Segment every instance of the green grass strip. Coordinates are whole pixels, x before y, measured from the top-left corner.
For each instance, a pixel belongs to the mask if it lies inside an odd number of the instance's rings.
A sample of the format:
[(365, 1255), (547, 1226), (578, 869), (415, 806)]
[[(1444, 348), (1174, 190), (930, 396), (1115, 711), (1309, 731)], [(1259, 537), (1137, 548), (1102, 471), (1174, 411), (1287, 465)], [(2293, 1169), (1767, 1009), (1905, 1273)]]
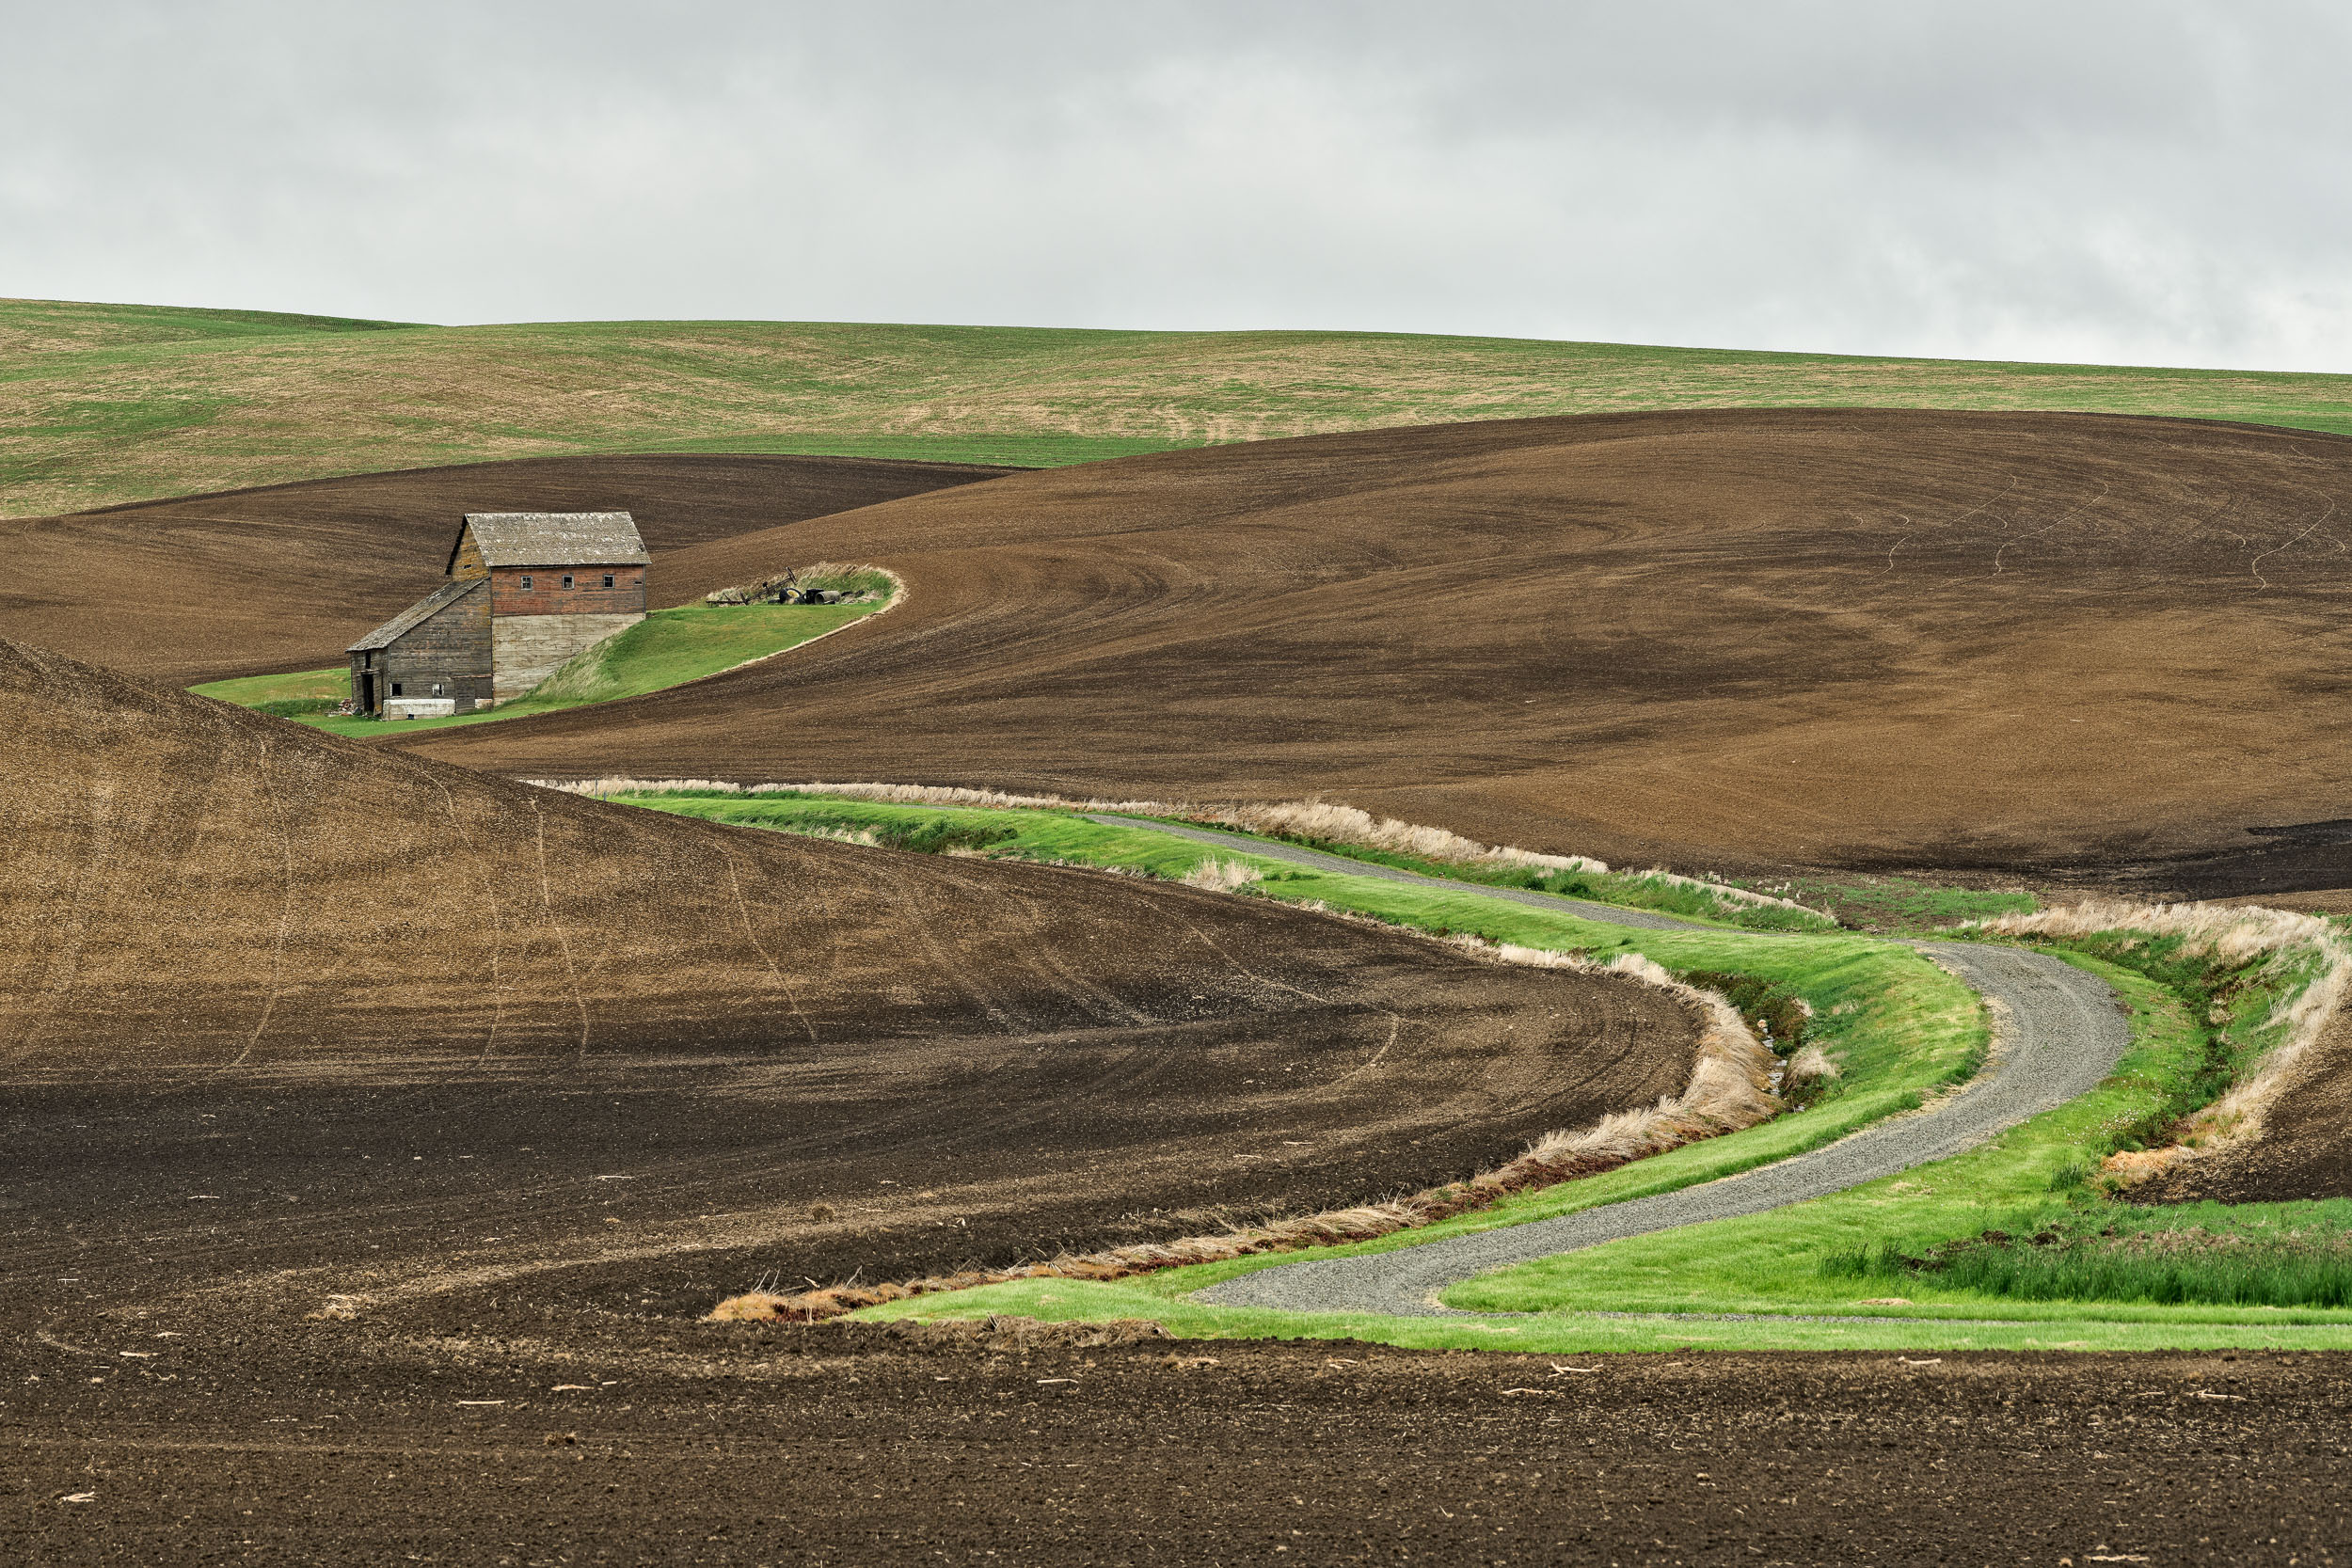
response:
[(1184, 1338), (1338, 1339), (1416, 1348), (1493, 1350), (1559, 1354), (1697, 1350), (2034, 1350), (2129, 1351), (2222, 1349), (2322, 1350), (2352, 1348), (2352, 1322), (2309, 1323), (2283, 1311), (2260, 1320), (2174, 1317), (2160, 1321), (2025, 1321), (2021, 1313), (1988, 1321), (1947, 1320), (1625, 1318), (1561, 1314), (1512, 1320), (1411, 1319), (1356, 1313), (1310, 1314), (1209, 1306), (1145, 1289), (1147, 1278), (1104, 1284), (1068, 1280), (1028, 1280), (897, 1302), (853, 1314), (869, 1321), (976, 1319), (996, 1314), (1058, 1321), (1151, 1320)]
[(1886, 1246), (1832, 1259), (1837, 1275), (1910, 1281), (1927, 1272), (1943, 1283), (2023, 1301), (2079, 1300), (2299, 1307), (2352, 1308), (2352, 1200), (2336, 1199), (2252, 1205), (2201, 1204), (2142, 1209), (2113, 1205), (2020, 1215), (2013, 1227), (1939, 1244), (1916, 1259)]
[(291, 702), (325, 702), (337, 705), (349, 698), (349, 676), (346, 665), (325, 669), (215, 681), (189, 689), (196, 693), (237, 705), (259, 708), (268, 705)]
[(1497, 863), (1439, 862), (1406, 853), (1329, 839), (1263, 835), (1224, 823), (1187, 823), (1243, 838), (1296, 845), (1318, 852), (1435, 878), (1537, 892), (1747, 929), (1784, 931), (1821, 931), (1836, 927), (1836, 920), (1813, 910), (1753, 904), (1715, 890), (1697, 879), (1677, 879), (1656, 872), (1567, 870)]

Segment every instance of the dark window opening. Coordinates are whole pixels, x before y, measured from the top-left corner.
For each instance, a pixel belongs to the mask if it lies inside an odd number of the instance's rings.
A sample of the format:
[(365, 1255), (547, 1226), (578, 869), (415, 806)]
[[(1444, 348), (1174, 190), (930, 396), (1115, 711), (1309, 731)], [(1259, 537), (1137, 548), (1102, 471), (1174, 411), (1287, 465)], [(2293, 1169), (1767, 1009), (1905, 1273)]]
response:
[(612, 574), (605, 574), (602, 578), (602, 587), (609, 589), (615, 587), (615, 576)]
[(572, 575), (567, 574), (563, 576), (561, 584), (564, 589), (568, 590), (574, 586), (574, 580)]
[(397, 697), (403, 695), (403, 684), (396, 682), (391, 684), (390, 690), (392, 696)]
[(520, 589), (527, 591), (532, 589), (533, 585), (533, 578), (530, 575), (522, 575), (519, 580)]

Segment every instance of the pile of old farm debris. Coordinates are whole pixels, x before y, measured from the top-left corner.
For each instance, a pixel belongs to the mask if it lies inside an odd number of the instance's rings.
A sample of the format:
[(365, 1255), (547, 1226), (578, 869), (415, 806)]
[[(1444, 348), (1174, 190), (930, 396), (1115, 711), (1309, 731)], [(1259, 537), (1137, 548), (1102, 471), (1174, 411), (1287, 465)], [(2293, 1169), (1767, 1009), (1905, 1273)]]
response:
[(727, 606), (780, 604), (835, 604), (866, 602), (885, 595), (856, 579), (874, 575), (869, 568), (846, 567), (821, 562), (803, 571), (795, 569), (745, 585), (722, 588), (706, 594), (706, 604)]

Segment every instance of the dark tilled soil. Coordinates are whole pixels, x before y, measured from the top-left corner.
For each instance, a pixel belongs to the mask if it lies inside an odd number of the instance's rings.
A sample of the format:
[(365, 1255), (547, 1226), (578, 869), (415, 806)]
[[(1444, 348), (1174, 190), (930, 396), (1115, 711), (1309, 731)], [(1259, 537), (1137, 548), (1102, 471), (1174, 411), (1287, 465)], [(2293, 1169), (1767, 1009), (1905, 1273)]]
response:
[[(0, 643), (0, 1440), (11, 1444), (0, 1561), (1373, 1560), (1668, 1562), (2331, 1562), (2348, 1538), (2344, 1357), (1490, 1357), (1322, 1346), (929, 1340), (691, 1321), (714, 1296), (761, 1282), (900, 1274), (1212, 1226), (1220, 1215), (1375, 1196), (1504, 1158), (1530, 1133), (1651, 1098), (1688, 1072), (1691, 1020), (1629, 985), (1486, 968), (1432, 944), (1214, 895), (1063, 871), (861, 851), (627, 813), (262, 721)], [(2328, 520), (2352, 444), (2323, 436), (2106, 419), (1781, 411), (1381, 432), (1016, 477), (767, 530), (843, 504), (752, 460), (651, 459), (364, 481), (26, 526), (1, 626), (177, 679), (320, 661), (432, 581), (438, 543), (466, 507), (629, 505), (650, 519), (666, 598), (817, 557), (879, 560), (909, 577), (908, 605), (785, 661), (627, 705), (439, 737), (434, 752), (515, 771), (878, 777), (1204, 796), (1324, 794), (1498, 840), (1715, 863), (2001, 867), (2115, 885), (2238, 892), (2344, 885), (2342, 602), (2352, 562)], [(2346, 1123), (2317, 1092), (2273, 1136), (2317, 1151), (2224, 1196), (2301, 1196)]]
[(691, 1313), (759, 1281), (892, 1277), (1216, 1228), (1228, 1217), (1349, 1204), (1469, 1175), (1514, 1157), (1532, 1137), (1679, 1091), (1689, 1080), (1697, 1022), (1669, 994), (1619, 977), (1486, 964), (1444, 944), (1263, 902), (1078, 870), (866, 849), (618, 808), (359, 745), (0, 642), (0, 1291), (72, 1275), (132, 1294), (295, 1269), (308, 1291), (428, 1292), (467, 1278), (544, 1276), (548, 1291), (599, 1291), (610, 1277)]
[(125, 1305), (10, 1324), (0, 1438), (8, 1453), (0, 1555), (19, 1562), (581, 1563), (961, 1562), (1359, 1562), (1707, 1564), (2337, 1563), (2352, 1539), (2352, 1474), (2339, 1415), (2352, 1393), (2352, 1356), (1946, 1354), (1914, 1367), (1892, 1355), (1526, 1356), (1404, 1353), (1341, 1343), (1176, 1342), (1128, 1332), (723, 1327), (497, 1304), (483, 1296), (392, 1321), (209, 1320)]

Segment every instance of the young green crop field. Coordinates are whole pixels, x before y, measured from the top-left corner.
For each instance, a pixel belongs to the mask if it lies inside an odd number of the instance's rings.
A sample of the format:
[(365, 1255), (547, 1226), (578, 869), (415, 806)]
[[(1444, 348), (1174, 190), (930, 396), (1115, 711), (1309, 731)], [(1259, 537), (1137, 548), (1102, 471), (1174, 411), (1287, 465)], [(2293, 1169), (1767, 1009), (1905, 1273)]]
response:
[(349, 697), (348, 671), (340, 668), (227, 680), (190, 688), (198, 694), (274, 714), (334, 734), (367, 738), (414, 731), (493, 722), (637, 696), (703, 678), (789, 650), (887, 607), (882, 603), (831, 605), (686, 606), (650, 612), (644, 621), (580, 656), (529, 694), (485, 712), (437, 719), (392, 721), (336, 716), (332, 709)]
[(703, 322), (548, 323), (453, 327), (238, 311), (0, 300), (0, 515), (19, 516), (326, 475), (533, 455), (626, 451), (803, 452), (1047, 467), (1190, 446), (1385, 426), (1644, 409), (1789, 405), (2081, 410), (2213, 418), (2352, 434), (2352, 376), (1911, 359), (1350, 332), (1160, 332), (823, 323)]
[(1829, 1093), (1759, 1126), (1363, 1244), (1242, 1259), (1109, 1283), (1036, 1278), (903, 1301), (860, 1313), (872, 1318), (963, 1318), (1003, 1313), (1058, 1320), (1152, 1318), (1188, 1337), (1352, 1338), (1397, 1344), (1577, 1353), (1683, 1348), (2104, 1349), (2352, 1346), (2352, 1311), (2332, 1305), (2329, 1268), (2352, 1214), (2287, 1212), (2313, 1206), (2263, 1205), (2189, 1215), (2162, 1228), (2176, 1254), (2217, 1251), (2199, 1239), (2249, 1231), (2301, 1249), (2268, 1279), (2318, 1279), (2299, 1305), (2248, 1299), (2220, 1281), (2239, 1253), (2212, 1269), (2213, 1288), (2161, 1286), (2120, 1298), (2077, 1299), (1913, 1262), (1988, 1231), (2098, 1233), (2131, 1214), (2092, 1179), (2101, 1157), (2142, 1143), (2244, 1071), (2276, 1037), (2280, 1003), (2312, 977), (2296, 964), (2186, 958), (2177, 939), (2094, 939), (2052, 948), (2112, 983), (2131, 1010), (2133, 1045), (2115, 1073), (2091, 1093), (2013, 1129), (1963, 1155), (1788, 1209), (1626, 1240), (1477, 1278), (1446, 1292), (1451, 1307), (1522, 1317), (1452, 1321), (1207, 1306), (1189, 1294), (1237, 1274), (1308, 1258), (1388, 1249), (1674, 1190), (1818, 1148), (1975, 1074), (1990, 1037), (1975, 994), (1905, 946), (1850, 932), (1635, 931), (1486, 897), (1313, 870), (1056, 811), (892, 805), (821, 795), (680, 790), (610, 797), (627, 803), (740, 825), (932, 850), (957, 849), (1178, 878), (1211, 859), (1245, 863), (1260, 873), (1248, 894), (1347, 911), (1418, 929), (1606, 957), (1634, 950), (1680, 974), (1744, 974), (1804, 998), (1814, 1013), (1803, 1043), (1822, 1046), (1842, 1068)]

